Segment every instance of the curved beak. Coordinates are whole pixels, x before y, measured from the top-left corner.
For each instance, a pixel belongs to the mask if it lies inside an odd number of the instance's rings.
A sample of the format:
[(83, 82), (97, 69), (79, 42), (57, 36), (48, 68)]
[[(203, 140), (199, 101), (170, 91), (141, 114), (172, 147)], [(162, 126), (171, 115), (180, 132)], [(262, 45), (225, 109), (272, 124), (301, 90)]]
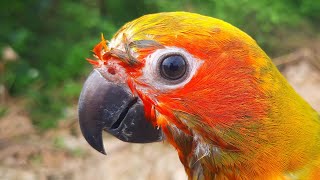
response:
[(106, 79), (100, 74), (99, 70), (95, 69), (88, 77), (83, 87), (79, 100), (79, 122), (82, 133), (87, 142), (95, 149), (101, 153), (106, 154), (104, 149), (102, 135), (102, 130), (106, 131), (121, 140), (126, 142), (139, 143), (144, 143), (157, 142), (163, 140), (163, 135), (161, 129), (155, 127), (146, 119), (144, 111), (144, 106), (140, 98), (133, 96), (129, 88), (126, 84), (120, 84), (112, 82)]

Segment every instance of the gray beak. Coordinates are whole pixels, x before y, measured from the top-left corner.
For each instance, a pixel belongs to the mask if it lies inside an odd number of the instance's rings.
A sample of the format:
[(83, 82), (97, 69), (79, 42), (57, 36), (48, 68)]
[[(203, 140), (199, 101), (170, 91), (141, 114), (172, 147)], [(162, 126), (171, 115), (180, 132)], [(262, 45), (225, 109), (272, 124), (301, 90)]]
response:
[(83, 87), (79, 100), (79, 122), (82, 133), (87, 142), (95, 149), (101, 153), (106, 154), (103, 144), (102, 133), (103, 130), (111, 134), (122, 141), (136, 143), (144, 143), (157, 142), (163, 140), (163, 135), (161, 129), (154, 127), (148, 119), (146, 119), (144, 111), (144, 106), (140, 98), (133, 95), (126, 84), (117, 84), (106, 79), (100, 74), (99, 70), (95, 69), (88, 77)]

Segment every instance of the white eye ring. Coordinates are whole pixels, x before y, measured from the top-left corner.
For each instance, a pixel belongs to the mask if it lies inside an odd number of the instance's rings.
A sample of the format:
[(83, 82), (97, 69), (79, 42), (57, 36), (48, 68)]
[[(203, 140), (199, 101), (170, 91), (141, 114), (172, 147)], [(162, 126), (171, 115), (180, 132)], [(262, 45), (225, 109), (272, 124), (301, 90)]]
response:
[[(165, 47), (167, 48), (157, 50), (145, 58), (145, 66), (142, 70), (143, 74), (140, 80), (148, 84), (158, 90), (165, 91), (184, 87), (192, 78), (195, 74), (203, 62), (203, 60), (198, 59), (194, 57), (189, 53), (185, 50), (180, 48), (174, 47)], [(187, 65), (186, 71), (182, 78), (178, 80), (170, 80), (163, 78), (160, 72), (160, 66), (162, 61), (164, 57), (168, 56), (170, 55), (181, 55), (184, 59), (186, 62), (186, 67)]]

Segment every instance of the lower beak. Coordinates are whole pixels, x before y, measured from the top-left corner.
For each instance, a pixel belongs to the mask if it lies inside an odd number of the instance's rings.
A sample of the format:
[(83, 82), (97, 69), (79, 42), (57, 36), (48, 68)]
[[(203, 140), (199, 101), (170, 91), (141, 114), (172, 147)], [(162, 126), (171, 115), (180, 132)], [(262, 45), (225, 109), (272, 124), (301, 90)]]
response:
[(163, 140), (163, 135), (161, 129), (155, 127), (146, 119), (144, 111), (144, 106), (140, 98), (133, 96), (129, 88), (126, 84), (117, 84), (104, 78), (96, 68), (89, 76), (84, 85), (79, 100), (79, 122), (82, 133), (86, 140), (93, 148), (106, 155), (103, 144), (102, 131), (104, 130), (121, 140), (126, 142), (141, 143), (157, 142)]

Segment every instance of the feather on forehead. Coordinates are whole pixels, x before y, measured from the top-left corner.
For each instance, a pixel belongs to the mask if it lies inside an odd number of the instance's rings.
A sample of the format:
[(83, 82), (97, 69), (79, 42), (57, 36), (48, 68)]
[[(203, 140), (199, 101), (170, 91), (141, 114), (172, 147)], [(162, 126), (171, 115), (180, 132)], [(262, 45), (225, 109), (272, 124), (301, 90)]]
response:
[(103, 34), (101, 34), (101, 42), (96, 45), (93, 50), (94, 56), (99, 59), (97, 60), (87, 59), (88, 62), (95, 66), (99, 66), (106, 63), (111, 57), (119, 59), (125, 63), (131, 66), (141, 63), (134, 56), (131, 50), (138, 49), (160, 48), (164, 48), (164, 46), (157, 42), (152, 40), (144, 40), (128, 41), (127, 37), (125, 33), (123, 33), (122, 36), (122, 43), (115, 47), (117, 47), (118, 48), (114, 48), (112, 44), (107, 45), (108, 41), (104, 38)]

